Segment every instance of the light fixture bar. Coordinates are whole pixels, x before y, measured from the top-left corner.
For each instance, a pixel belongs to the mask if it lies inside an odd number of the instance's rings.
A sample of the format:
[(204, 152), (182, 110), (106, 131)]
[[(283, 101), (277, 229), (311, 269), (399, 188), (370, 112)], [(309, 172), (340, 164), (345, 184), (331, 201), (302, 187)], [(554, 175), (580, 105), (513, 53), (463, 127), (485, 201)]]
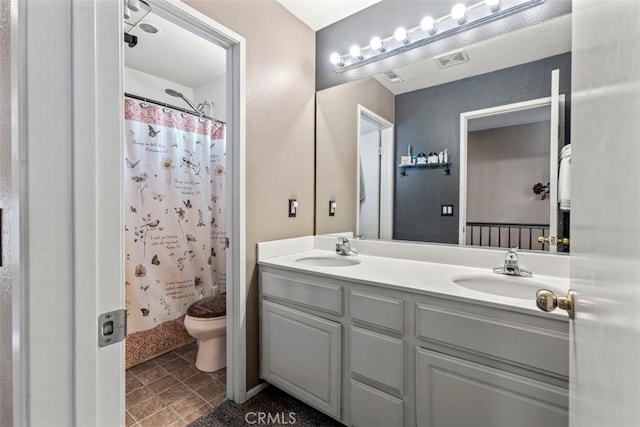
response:
[[(489, 0), (483, 0), (465, 8), (465, 14), (463, 18), (456, 19), (450, 14), (433, 19), (433, 30), (424, 30), (420, 24), (406, 30), (406, 39), (400, 40), (393, 35), (384, 38), (376, 37), (375, 46), (368, 45), (360, 48), (360, 53), (356, 58), (348, 53), (344, 54), (332, 53), (332, 62), (336, 72), (341, 73), (409, 50), (467, 30), (514, 14), (542, 3), (546, 0), (502, 0), (498, 2)], [(381, 41), (383, 48), (378, 45), (377, 41)], [(456, 14), (462, 9), (458, 7)], [(339, 62), (334, 62), (339, 58)]]

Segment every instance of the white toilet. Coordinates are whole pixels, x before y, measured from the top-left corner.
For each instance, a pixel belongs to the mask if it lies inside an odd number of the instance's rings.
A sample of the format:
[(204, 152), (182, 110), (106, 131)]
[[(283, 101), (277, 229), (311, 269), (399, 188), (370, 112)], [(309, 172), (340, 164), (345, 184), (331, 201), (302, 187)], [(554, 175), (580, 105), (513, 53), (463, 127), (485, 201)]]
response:
[(188, 308), (184, 321), (184, 325), (187, 332), (193, 337), (197, 339), (198, 345), (198, 350), (195, 365), (200, 371), (209, 372), (213, 372), (221, 369), (226, 366), (226, 295), (222, 294), (217, 296), (207, 297), (202, 299), (194, 303)]

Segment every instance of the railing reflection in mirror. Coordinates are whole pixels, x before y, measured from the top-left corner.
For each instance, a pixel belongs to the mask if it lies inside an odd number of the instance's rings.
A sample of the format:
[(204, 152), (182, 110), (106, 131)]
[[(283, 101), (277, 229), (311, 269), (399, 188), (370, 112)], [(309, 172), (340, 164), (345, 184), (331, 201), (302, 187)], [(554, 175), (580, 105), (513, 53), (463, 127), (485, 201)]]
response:
[(466, 244), (473, 246), (498, 247), (510, 248), (515, 246), (525, 250), (538, 250), (545, 251), (549, 249), (547, 244), (538, 242), (538, 237), (549, 237), (549, 224), (498, 223), (484, 222), (467, 222), (466, 227)]

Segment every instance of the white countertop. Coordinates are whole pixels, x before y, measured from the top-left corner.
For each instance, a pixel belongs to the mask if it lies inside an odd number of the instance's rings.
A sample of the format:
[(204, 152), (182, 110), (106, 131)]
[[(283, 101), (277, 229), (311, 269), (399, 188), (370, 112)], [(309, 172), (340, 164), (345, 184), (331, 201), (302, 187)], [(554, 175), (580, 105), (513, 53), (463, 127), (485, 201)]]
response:
[[(547, 276), (534, 274), (532, 278), (505, 276), (493, 273), (492, 268), (482, 268), (460, 265), (411, 260), (361, 254), (355, 257), (361, 262), (357, 265), (333, 267), (310, 265), (295, 261), (301, 258), (310, 257), (343, 257), (332, 251), (319, 249), (305, 250), (259, 259), (260, 265), (313, 274), (371, 285), (416, 292), (439, 297), (478, 303), (482, 305), (505, 308), (530, 314), (568, 319), (566, 312), (559, 310), (549, 313), (542, 312), (536, 307), (535, 292), (541, 287), (560, 291), (563, 296), (569, 288), (569, 278)], [(531, 298), (525, 299), (515, 298), (473, 290), (456, 284), (450, 279), (455, 276), (466, 275), (494, 275), (497, 281), (506, 278), (522, 281), (523, 286), (531, 287)]]

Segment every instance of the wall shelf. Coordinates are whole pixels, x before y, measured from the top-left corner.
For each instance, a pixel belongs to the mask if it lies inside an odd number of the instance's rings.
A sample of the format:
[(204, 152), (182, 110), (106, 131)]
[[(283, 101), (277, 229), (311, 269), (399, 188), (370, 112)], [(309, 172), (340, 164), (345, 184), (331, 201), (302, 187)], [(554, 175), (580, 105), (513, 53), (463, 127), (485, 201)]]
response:
[(406, 176), (406, 169), (409, 168), (437, 169), (443, 168), (446, 175), (450, 175), (450, 161), (445, 163), (429, 163), (425, 164), (405, 165), (398, 165), (400, 172), (403, 176)]

